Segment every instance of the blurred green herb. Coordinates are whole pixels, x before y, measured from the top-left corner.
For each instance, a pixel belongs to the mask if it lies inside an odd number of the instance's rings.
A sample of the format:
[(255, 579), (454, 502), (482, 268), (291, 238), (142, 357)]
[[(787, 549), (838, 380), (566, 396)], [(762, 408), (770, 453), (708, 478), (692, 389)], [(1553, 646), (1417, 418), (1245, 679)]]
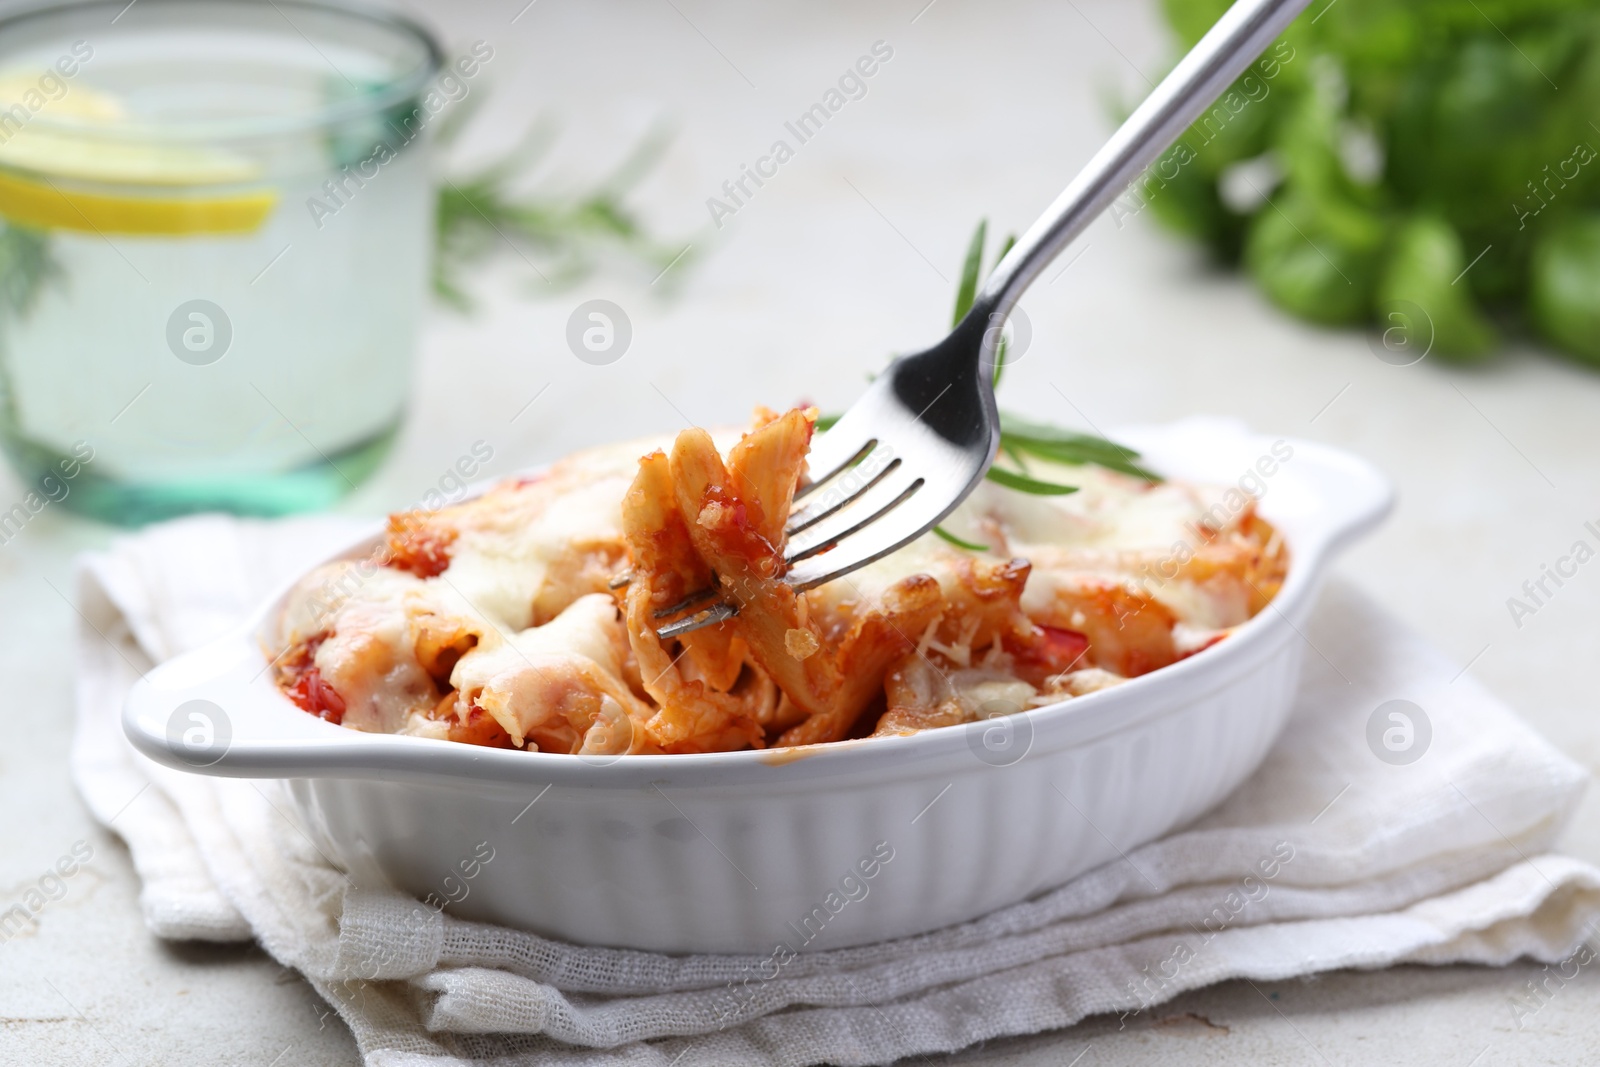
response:
[(5, 331), (11, 321), (20, 321), (31, 313), (40, 295), (48, 284), (61, 281), (64, 275), (52, 252), (48, 236), (42, 232), (0, 220), (0, 414), (0, 423), (12, 427), (17, 425), (15, 394), (11, 382), (11, 372), (4, 347), (6, 340)]
[[(496, 254), (512, 251), (533, 266), (548, 281), (565, 284), (587, 275), (607, 252), (621, 252), (658, 274), (670, 266), (681, 269), (691, 257), (656, 242), (624, 204), (625, 197), (659, 160), (670, 138), (660, 129), (650, 132), (608, 177), (586, 190), (568, 194), (531, 194), (519, 190), (520, 181), (540, 163), (555, 139), (551, 123), (539, 121), (510, 152), (488, 165), (455, 179), (446, 178), (438, 190), (432, 284), (438, 299), (460, 311), (471, 310), (468, 277)], [(46, 284), (63, 277), (46, 233), (0, 221), (0, 315), (20, 319), (29, 313)], [(454, 143), (476, 110), (483, 94), (475, 94), (453, 109), (437, 128), (437, 143), (442, 150)], [(336, 160), (365, 158), (371, 151), (371, 137), (351, 143), (330, 143), (329, 150)]]
[[(548, 121), (535, 124), (510, 152), (487, 166), (441, 183), (438, 195), (433, 287), (438, 299), (462, 312), (472, 307), (467, 278), (494, 256), (511, 252), (522, 258), (544, 281), (567, 285), (591, 272), (604, 255), (618, 253), (642, 263), (655, 274), (683, 266), (686, 250), (658, 244), (624, 203), (625, 197), (657, 163), (669, 140), (660, 129), (647, 135), (610, 175), (587, 190), (567, 194), (522, 192), (519, 186), (545, 156), (554, 140), (554, 129)], [(468, 109), (459, 109), (440, 130), (439, 140), (447, 146), (466, 124)]]
[[(1222, 262), (1243, 266), (1273, 302), (1302, 318), (1332, 325), (1386, 324), (1387, 310), (1408, 301), (1424, 310), (1436, 355), (1459, 361), (1486, 359), (1499, 344), (1502, 328), (1526, 322), (1558, 350), (1600, 367), (1596, 304), (1600, 291), (1600, 242), (1591, 238), (1600, 224), (1600, 11), (1590, 0), (1341, 0), (1302, 17), (1111, 210), (1126, 215), (1147, 207), (1171, 228), (1205, 242)], [(1197, 41), (1229, 5), (1229, 0), (1162, 0), (1168, 20), (1185, 48)]]
[(51, 253), (48, 236), (39, 231), (0, 221), (0, 315), (21, 319), (29, 313), (46, 284), (61, 278), (61, 269)]
[[(622, 203), (625, 195), (649, 170), (666, 146), (664, 136), (648, 136), (612, 175), (588, 191), (568, 196), (534, 196), (513, 191), (518, 177), (534, 165), (548, 142), (548, 127), (540, 126), (518, 147), (496, 163), (458, 179), (447, 179), (438, 191), (432, 285), (437, 298), (459, 311), (471, 310), (467, 277), (499, 252), (515, 252), (531, 264), (530, 253), (543, 263), (535, 268), (548, 282), (569, 283), (585, 276), (608, 250), (621, 251), (658, 273), (671, 265), (680, 270), (691, 257), (656, 242)], [(51, 252), (48, 234), (0, 221), (0, 314), (18, 318), (28, 315), (45, 284), (62, 276)]]

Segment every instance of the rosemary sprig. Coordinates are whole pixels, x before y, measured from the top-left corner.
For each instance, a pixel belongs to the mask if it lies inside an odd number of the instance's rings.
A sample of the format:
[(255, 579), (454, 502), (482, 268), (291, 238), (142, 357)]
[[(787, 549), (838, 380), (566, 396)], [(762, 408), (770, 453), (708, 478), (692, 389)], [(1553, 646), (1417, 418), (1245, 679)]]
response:
[(1053, 462), (1071, 465), (1094, 464), (1155, 483), (1162, 480), (1160, 476), (1134, 462), (1140, 457), (1137, 452), (1100, 437), (1067, 431), (1045, 424), (1034, 422), (1001, 410), (1002, 447), (1016, 459), (1017, 454), (1032, 455)]
[[(1007, 351), (1007, 340), (1002, 336), (997, 345), (995, 356), (995, 363), (993, 375), (992, 386), (997, 389), (1000, 384)], [(1016, 243), (1017, 239), (1014, 234), (1006, 237), (995, 260), (996, 264), (1002, 261)]]
[(28, 315), (46, 284), (62, 277), (61, 269), (52, 252), (48, 236), (44, 232), (0, 221), (0, 313), (20, 320)]
[[(983, 258), (987, 236), (987, 219), (979, 222), (970, 241), (964, 260), (953, 310), (953, 323), (959, 323), (969, 312), (975, 299), (983, 269)], [(1035, 479), (1023, 474), (992, 465), (986, 474), (988, 479), (1009, 488), (1038, 495), (1064, 495), (1077, 491), (1075, 487)], [(1020, 467), (1026, 466), (1022, 455), (1030, 450), (1026, 442), (1007, 438), (1005, 417), (1003, 415), (1000, 451)], [(997, 346), (994, 358), (993, 386), (998, 387), (1004, 366), (1005, 342), (1003, 338)], [(1014, 235), (1004, 242), (998, 261), (1015, 242)]]
[(24, 319), (31, 313), (44, 289), (51, 284), (61, 284), (65, 277), (46, 233), (0, 221), (0, 419), (14, 428), (19, 424), (8, 349), (8, 326)]
[[(1077, 492), (1077, 487), (1035, 478), (1026, 473), (1026, 457), (1031, 456), (1054, 463), (1070, 465), (1094, 464), (1157, 483), (1160, 477), (1137, 463), (1139, 453), (1101, 437), (1065, 430), (1000, 411), (1001, 432), (1000, 450), (1019, 470), (991, 465), (985, 478), (1007, 488), (1035, 495), (1059, 496)], [(966, 251), (953, 310), (953, 323), (958, 323), (970, 311), (978, 291), (987, 236), (987, 220), (980, 220)], [(993, 387), (999, 387), (1005, 365), (1006, 343), (1002, 338), (994, 355)], [(986, 550), (956, 537), (938, 526), (934, 532), (948, 543), (974, 551)], [(999, 263), (1017, 242), (1014, 234), (1004, 239), (994, 262)]]
[(987, 219), (980, 220), (967, 249), (957, 289), (951, 325), (957, 326), (970, 309), (976, 296), (987, 232)]
[(990, 551), (989, 546), (966, 541), (952, 534), (941, 526), (935, 526), (933, 532), (942, 539), (955, 546), (969, 551), (980, 552)]
[[(962, 269), (953, 310), (952, 328), (966, 316), (975, 300), (982, 271), (982, 262), (987, 232), (987, 219), (980, 221), (969, 244)], [(993, 387), (998, 388), (1004, 366), (1007, 343), (1003, 336), (997, 345), (994, 356)], [(1007, 236), (995, 261), (999, 262), (1017, 241), (1015, 235)]]
[[(651, 170), (667, 146), (668, 136), (659, 129), (647, 135), (614, 172), (591, 189), (571, 195), (533, 195), (516, 191), (517, 179), (539, 163), (555, 139), (552, 124), (539, 121), (507, 155), (478, 170), (443, 183), (438, 194), (433, 275), (434, 292), (441, 301), (463, 312), (473, 307), (464, 278), (490, 258), (509, 249), (520, 255), (537, 254), (545, 264), (535, 270), (548, 281), (567, 285), (590, 272), (607, 249), (620, 251), (659, 271), (676, 262), (681, 267), (680, 251), (658, 244), (624, 205), (625, 195)], [(440, 132), (440, 141), (451, 141), (466, 123), (464, 112)]]
[[(440, 185), (437, 195), (432, 285), (438, 299), (462, 312), (472, 308), (466, 278), (492, 256), (508, 250), (537, 253), (542, 262), (540, 271), (548, 280), (567, 284), (590, 272), (606, 249), (619, 250), (658, 272), (673, 263), (684, 267), (693, 255), (680, 257), (680, 249), (659, 244), (624, 205), (624, 198), (657, 163), (670, 139), (663, 129), (651, 131), (610, 175), (589, 190), (570, 194), (533, 195), (517, 191), (518, 180), (540, 162), (555, 139), (553, 123), (535, 122), (515, 147), (493, 163)], [(0, 316), (26, 317), (46, 283), (62, 279), (61, 269), (51, 253), (49, 234), (0, 221)], [(476, 111), (483, 94), (475, 93), (453, 108), (436, 127), (436, 142), (442, 150), (455, 141)], [(365, 140), (356, 147), (331, 145), (336, 158), (361, 159), (371, 147)]]
[(989, 480), (1011, 489), (1035, 495), (1049, 496), (1070, 494), (1078, 491), (1078, 487), (1059, 484), (1040, 480), (999, 467), (991, 466), (986, 475)]
[[(1141, 457), (1136, 451), (1100, 437), (1062, 429), (1002, 411), (1000, 449), (1020, 470), (991, 465), (985, 478), (1009, 489), (1040, 496), (1060, 496), (1077, 492), (1079, 487), (1037, 479), (1026, 473), (1026, 457), (1031, 456), (1057, 464), (1076, 465), (1093, 464), (1156, 483), (1163, 479), (1135, 462)], [(952, 322), (958, 324), (971, 308), (978, 290), (987, 233), (987, 220), (981, 220), (968, 246), (956, 294)], [(970, 551), (988, 551), (989, 547), (966, 541), (937, 525), (933, 532), (948, 543)], [(993, 384), (998, 387), (1004, 365), (1005, 345), (1003, 339), (996, 351)], [(816, 429), (824, 432), (838, 422), (839, 415), (824, 415), (817, 418)], [(998, 263), (1015, 244), (1014, 235), (1004, 241), (994, 262)]]
[[(1059, 464), (1078, 465), (1091, 463), (1154, 482), (1160, 481), (1159, 476), (1137, 464), (1138, 452), (1099, 437), (1065, 430), (1001, 411), (1001, 453), (1025, 470), (1025, 456), (1032, 456)], [(986, 219), (978, 224), (969, 245), (957, 291), (954, 319), (958, 322), (970, 309), (977, 293), (987, 231)], [(1035, 479), (998, 467), (991, 467), (987, 477), (1010, 488), (1042, 495), (1062, 495), (1076, 488)], [(995, 355), (994, 384), (998, 388), (1004, 366), (1005, 346), (1003, 340)], [(1015, 244), (1015, 236), (1010, 236), (1003, 242), (995, 261), (997, 265)]]

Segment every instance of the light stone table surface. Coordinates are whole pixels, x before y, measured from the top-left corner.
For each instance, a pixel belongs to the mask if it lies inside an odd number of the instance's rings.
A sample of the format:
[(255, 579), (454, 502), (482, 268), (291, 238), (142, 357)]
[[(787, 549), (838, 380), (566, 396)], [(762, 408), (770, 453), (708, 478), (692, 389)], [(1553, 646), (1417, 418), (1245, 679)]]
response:
[[(490, 92), (461, 150), (467, 162), (503, 147), (537, 114), (560, 120), (563, 132), (539, 180), (572, 186), (605, 170), (657, 121), (676, 128), (671, 150), (634, 201), (668, 241), (694, 245), (687, 263), (659, 283), (626, 266), (554, 294), (513, 257), (486, 274), (477, 316), (434, 315), (423, 336), (410, 423), (392, 459), (342, 509), (368, 515), (416, 501), (475, 440), (491, 442), (496, 474), (605, 439), (741, 419), (755, 403), (845, 406), (889, 351), (934, 340), (946, 322), (959, 257), (979, 215), (1001, 231), (1027, 225), (1109, 132), (1110, 99), (1134, 97), (1163, 71), (1170, 45), (1150, 3), (1119, 0), (979, 4), (964, 0), (717, 5), (705, 0), (643, 0), (601, 4), (477, 0), (416, 10), (456, 51), (484, 39), (496, 51), (472, 92)], [(1361, 333), (1317, 330), (1280, 316), (1239, 278), (1210, 272), (1196, 252), (1139, 219), (1097, 222), (1065, 272), (1024, 299), (1033, 341), (1002, 390), (1009, 407), (1066, 424), (1104, 428), (1201, 412), (1234, 416), (1264, 430), (1327, 441), (1367, 456), (1394, 476), (1401, 503), (1388, 525), (1346, 557), (1344, 572), (1470, 669), (1560, 748), (1591, 769), (1600, 764), (1600, 565), (1585, 568), (1533, 616), (1514, 626), (1505, 601), (1600, 519), (1600, 377), (1521, 346), (1482, 371), (1380, 363)], [(72, 691), (72, 555), (106, 543), (113, 532), (51, 508), (0, 551), (0, 673), (13, 680), (0, 763), (0, 897), (8, 903), (81, 839), (96, 855), (30, 935), (0, 946), (0, 1063), (315, 1065), (353, 1063), (354, 1044), (306, 985), (255, 949), (156, 943), (139, 923), (137, 882), (122, 846), (92, 823), (67, 780)], [(993, 1043), (953, 1058), (970, 1064), (1240, 1063), (1591, 1064), (1600, 1056), (1600, 980), (1587, 969), (1519, 1030), (1509, 1004), (1537, 968), (1408, 968), (1260, 985), (1230, 983), (1186, 995), (1126, 1027), (1099, 1018), (1063, 1033)], [(717, 229), (705, 204), (880, 39), (894, 52), (852, 102)], [(616, 300), (630, 315), (635, 337), (622, 360), (599, 368), (574, 359), (562, 339), (571, 309), (594, 296)], [(1571, 853), (1600, 863), (1600, 805), (1590, 796), (1563, 842)], [(24, 490), (9, 474), (0, 477), (0, 499), (8, 504)]]

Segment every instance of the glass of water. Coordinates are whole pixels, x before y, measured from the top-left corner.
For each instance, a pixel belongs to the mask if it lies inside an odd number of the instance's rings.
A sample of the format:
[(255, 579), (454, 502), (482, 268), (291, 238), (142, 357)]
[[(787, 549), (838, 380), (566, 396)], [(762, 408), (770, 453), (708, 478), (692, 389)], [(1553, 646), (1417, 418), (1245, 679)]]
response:
[(0, 442), (23, 479), (84, 512), (125, 524), (207, 509), (273, 515), (326, 506), (360, 482), (384, 456), (404, 413), (419, 315), (426, 302), (434, 203), (426, 149), (441, 52), (427, 32), (403, 18), (307, 0), (115, 0), (69, 4), (0, 18)]

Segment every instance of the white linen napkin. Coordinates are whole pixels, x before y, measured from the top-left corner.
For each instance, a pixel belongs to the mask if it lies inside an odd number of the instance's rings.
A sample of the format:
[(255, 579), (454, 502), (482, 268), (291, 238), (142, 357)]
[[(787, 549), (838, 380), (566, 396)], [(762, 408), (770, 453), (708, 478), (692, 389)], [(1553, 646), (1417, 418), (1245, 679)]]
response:
[[(1068, 1026), (1092, 1013), (1139, 1013), (1183, 991), (1232, 977), (1272, 980), (1346, 967), (1374, 968), (1399, 963), (1561, 961), (1600, 925), (1600, 869), (1549, 851), (1585, 787), (1584, 773), (1434, 650), (1350, 586), (1333, 584), (1305, 636), (1312, 645), (1294, 719), (1261, 768), (1231, 798), (1190, 826), (1041, 896), (956, 928), (864, 948), (804, 953), (767, 981), (752, 957), (662, 955), (574, 946), (439, 913), (395, 892), (354, 888), (299, 829), (278, 782), (210, 778), (163, 769), (133, 752), (119, 729), (121, 695), (143, 669), (222, 632), (271, 589), (352, 537), (353, 523), (327, 518), (269, 523), (205, 516), (152, 527), (82, 561), (75, 779), (92, 812), (126, 840), (144, 887), (140, 899), (149, 929), (163, 939), (256, 940), (282, 964), (299, 969), (347, 1023), (371, 1067), (556, 1065), (861, 1065), (959, 1049), (986, 1039)], [(1380, 703), (1411, 700), (1431, 727), (1412, 736), (1413, 762), (1400, 765), (1370, 722)]]

